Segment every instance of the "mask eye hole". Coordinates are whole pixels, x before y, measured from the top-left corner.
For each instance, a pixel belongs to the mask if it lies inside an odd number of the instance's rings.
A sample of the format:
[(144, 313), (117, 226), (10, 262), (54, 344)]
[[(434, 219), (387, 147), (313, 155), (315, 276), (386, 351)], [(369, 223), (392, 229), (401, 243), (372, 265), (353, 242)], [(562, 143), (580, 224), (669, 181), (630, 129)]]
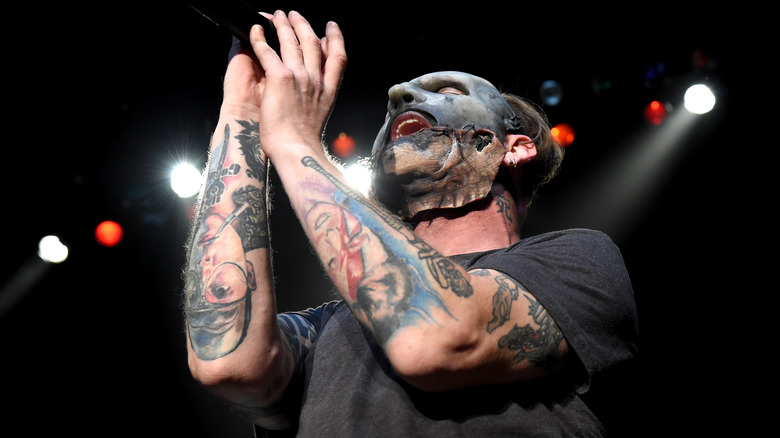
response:
[(447, 86), (441, 88), (437, 90), (437, 93), (441, 94), (450, 95), (466, 95), (466, 93), (459, 89), (451, 86)]

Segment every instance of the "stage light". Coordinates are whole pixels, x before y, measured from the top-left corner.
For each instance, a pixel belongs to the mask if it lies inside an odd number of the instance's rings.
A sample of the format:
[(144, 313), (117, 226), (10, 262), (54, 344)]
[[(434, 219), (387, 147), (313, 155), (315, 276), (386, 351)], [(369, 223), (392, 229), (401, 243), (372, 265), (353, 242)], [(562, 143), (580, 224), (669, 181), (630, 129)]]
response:
[(668, 114), (668, 112), (664, 104), (658, 101), (653, 101), (645, 107), (644, 114), (646, 120), (651, 123), (655, 125), (660, 125), (664, 121)]
[[(618, 147), (595, 163), (583, 177), (556, 200), (554, 209), (547, 212), (544, 227), (551, 229), (573, 228), (578, 227), (596, 229), (606, 232), (615, 242), (621, 242), (635, 232), (637, 226), (659, 196), (659, 191), (663, 189), (681, 162), (683, 155), (690, 152), (690, 147), (697, 142), (696, 133), (704, 128), (703, 119), (687, 111), (670, 111), (662, 126), (658, 127), (647, 124), (635, 130), (630, 138), (623, 139)], [(546, 216), (542, 205), (535, 205), (538, 217)]]
[(341, 157), (347, 157), (351, 155), (354, 151), (355, 147), (355, 140), (344, 132), (341, 132), (338, 136), (333, 142), (333, 149), (335, 153)]
[(574, 140), (574, 130), (572, 126), (566, 123), (559, 123), (551, 128), (551, 133), (556, 140), (561, 146), (566, 147), (570, 145)]
[(192, 164), (183, 163), (175, 166), (172, 171), (170, 177), (171, 183), (171, 187), (176, 194), (182, 198), (188, 198), (193, 196), (199, 192), (202, 182), (202, 178), (201, 174)]
[(551, 106), (555, 106), (559, 104), (562, 99), (562, 95), (563, 91), (561, 85), (557, 82), (553, 80), (547, 80), (542, 83), (539, 91), (540, 99), (547, 105)]
[(60, 263), (67, 259), (69, 250), (67, 246), (63, 244), (57, 236), (51, 235), (47, 235), (40, 240), (39, 243), (38, 256), (44, 261), (50, 263)]
[(107, 247), (112, 247), (118, 244), (122, 240), (123, 234), (123, 228), (116, 222), (108, 220), (100, 223), (95, 230), (95, 237), (98, 243)]
[(345, 168), (343, 172), (350, 186), (359, 191), (366, 196), (370, 188), (372, 175), (370, 169), (366, 166), (360, 163), (354, 163)]
[(702, 84), (697, 84), (688, 88), (684, 95), (684, 107), (690, 112), (696, 114), (703, 114), (712, 110), (715, 104), (716, 100), (715, 96), (709, 87)]

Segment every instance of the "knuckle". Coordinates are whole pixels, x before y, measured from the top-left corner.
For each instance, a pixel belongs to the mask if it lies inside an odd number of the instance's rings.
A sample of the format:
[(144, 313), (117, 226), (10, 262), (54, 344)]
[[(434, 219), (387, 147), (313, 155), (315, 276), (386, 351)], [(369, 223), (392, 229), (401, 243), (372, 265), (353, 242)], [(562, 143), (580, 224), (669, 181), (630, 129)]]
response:
[(301, 44), (304, 44), (308, 46), (319, 48), (321, 44), (321, 42), (319, 38), (315, 35), (305, 35), (301, 40)]
[(334, 58), (337, 63), (341, 65), (346, 65), (348, 61), (348, 57), (347, 57), (346, 53), (341, 52), (339, 53), (334, 54)]

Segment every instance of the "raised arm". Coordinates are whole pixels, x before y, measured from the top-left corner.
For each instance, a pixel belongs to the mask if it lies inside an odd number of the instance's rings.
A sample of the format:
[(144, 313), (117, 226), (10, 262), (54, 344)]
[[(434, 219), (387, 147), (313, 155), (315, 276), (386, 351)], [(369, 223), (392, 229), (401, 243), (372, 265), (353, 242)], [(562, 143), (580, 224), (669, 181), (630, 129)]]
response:
[(344, 62), (343, 41), (336, 25), (330, 23), (324, 40), (320, 43), (303, 17), (292, 12), (289, 17), (277, 12), (274, 18), (281, 46), (279, 57), (263, 42), (262, 32), (255, 30), (252, 35), (253, 46), (266, 73), (267, 86), (260, 118), (260, 136), (266, 153), (278, 171), (294, 209), (326, 270), (355, 315), (383, 347), (397, 372), (411, 384), (427, 390), (445, 390), (471, 385), (517, 381), (542, 375), (556, 368), (567, 353), (567, 345), (556, 325), (537, 301), (515, 281), (495, 271), (482, 270), (469, 273), (428, 245), (394, 216), (347, 185), (339, 170), (328, 160), (320, 142), (321, 131), (334, 100)]
[(200, 196), (188, 248), (188, 259), (185, 271), (185, 311), (189, 367), (195, 379), (212, 391), (233, 404), (235, 408), (256, 423), (270, 429), (286, 427), (291, 421), (277, 410), (278, 399), (288, 384), (307, 347), (307, 335), (297, 336), (311, 329), (305, 320), (277, 319), (269, 251), (269, 233), (267, 217), (267, 158), (259, 143), (258, 114), (265, 78), (254, 60), (245, 53), (239, 53), (229, 63), (224, 82), (224, 98), (217, 127), (211, 144), (203, 191)]

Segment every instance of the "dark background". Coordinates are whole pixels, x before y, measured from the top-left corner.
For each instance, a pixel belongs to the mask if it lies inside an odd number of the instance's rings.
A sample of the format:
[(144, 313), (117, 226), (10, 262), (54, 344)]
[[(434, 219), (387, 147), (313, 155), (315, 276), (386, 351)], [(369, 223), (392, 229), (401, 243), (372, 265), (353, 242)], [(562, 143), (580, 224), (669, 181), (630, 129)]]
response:
[[(190, 201), (177, 198), (169, 188), (168, 171), (180, 159), (203, 166), (210, 135), (216, 124), (230, 36), (179, 2), (141, 2), (122, 4), (23, 6), (6, 20), (19, 22), (23, 31), (5, 31), (7, 121), (4, 197), (2, 294), (21, 289), (21, 296), (0, 318), (4, 378), (2, 436), (43, 436), (61, 432), (87, 436), (114, 434), (203, 437), (250, 437), (252, 428), (194, 382), (188, 373), (179, 298)], [(367, 154), (384, 117), (387, 88), (433, 70), (463, 70), (485, 77), (501, 89), (539, 101), (538, 90), (544, 80), (555, 79), (564, 87), (562, 103), (545, 109), (552, 123), (567, 122), (577, 129), (559, 177), (544, 189), (532, 209), (523, 234), (532, 235), (563, 227), (587, 226), (611, 233), (623, 252), (639, 305), (644, 388), (634, 410), (641, 414), (635, 434), (653, 436), (675, 424), (676, 432), (722, 431), (734, 408), (720, 398), (739, 359), (725, 352), (734, 348), (732, 333), (742, 330), (724, 322), (732, 316), (730, 272), (743, 257), (734, 245), (734, 227), (747, 234), (756, 224), (748, 218), (755, 207), (747, 200), (735, 207), (740, 180), (749, 178), (749, 171), (726, 165), (756, 159), (733, 153), (744, 132), (733, 120), (744, 107), (737, 104), (735, 47), (722, 36), (723, 17), (699, 11), (639, 6), (623, 10), (594, 5), (576, 10), (562, 4), (506, 6), (504, 2), (480, 2), (467, 7), (425, 6), (407, 3), (298, 8), (321, 34), (328, 19), (338, 21), (346, 37), (349, 62), (341, 93), (327, 131), (328, 141), (344, 130), (358, 141), (355, 156)], [(274, 178), (275, 202), (271, 219), (280, 311), (304, 308), (334, 297), (290, 209), (281, 184)], [(640, 208), (627, 213), (606, 194), (587, 190), (589, 180), (622, 162), (611, 160), (640, 143), (646, 148), (676, 143), (668, 161), (639, 173), (649, 190), (630, 196)], [(662, 99), (680, 113), (683, 88), (694, 80), (704, 80), (715, 88), (719, 102), (713, 112), (695, 119), (690, 130), (662, 141), (644, 141), (666, 128), (646, 123), (642, 108), (653, 99)], [(70, 258), (58, 266), (36, 262), (37, 242), (45, 234), (58, 234), (70, 247)], [(106, 249), (94, 242), (94, 226), (108, 218), (123, 224), (126, 236), (118, 246)], [(637, 181), (617, 180), (607, 185), (631, 190)], [(19, 278), (31, 278), (26, 287), (12, 287)], [(277, 3), (260, 9), (291, 8)]]

